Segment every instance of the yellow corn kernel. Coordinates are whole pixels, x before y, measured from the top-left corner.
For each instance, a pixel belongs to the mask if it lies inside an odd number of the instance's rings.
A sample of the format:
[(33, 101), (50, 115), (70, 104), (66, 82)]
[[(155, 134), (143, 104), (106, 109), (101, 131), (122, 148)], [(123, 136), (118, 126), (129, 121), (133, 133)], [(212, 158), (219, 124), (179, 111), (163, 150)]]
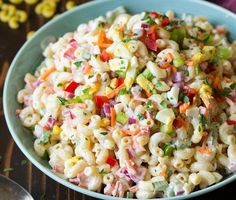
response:
[(56, 135), (59, 135), (62, 130), (59, 126), (55, 125), (54, 124), (52, 133)]
[(92, 94), (96, 93), (100, 88), (101, 84), (99, 83), (94, 83), (96, 84), (91, 84), (89, 93)]
[(105, 90), (105, 94), (107, 95), (113, 90), (109, 87), (106, 87)]
[(45, 7), (44, 7), (42, 11), (42, 15), (46, 18), (50, 18), (54, 15), (55, 11), (56, 10), (48, 6), (47, 6)]
[(65, 6), (67, 11), (68, 10), (69, 10), (75, 7), (76, 5), (74, 1), (68, 1)]
[(16, 14), (19, 18), (19, 22), (23, 23), (26, 22), (28, 16), (26, 12), (21, 10), (17, 10), (16, 13)]
[(16, 7), (13, 5), (8, 5), (7, 11), (8, 9), (8, 15), (11, 16), (15, 15), (16, 11)]
[(49, 7), (53, 9), (56, 9), (56, 5), (57, 5), (55, 2), (51, 1), (44, 1), (43, 3), (45, 7)]
[(9, 27), (13, 29), (18, 29), (19, 27), (19, 25), (17, 17), (14, 16), (10, 18), (8, 22)]
[(79, 161), (79, 157), (77, 156), (75, 156), (70, 159), (66, 161), (69, 166), (73, 166)]
[(110, 125), (110, 120), (107, 118), (103, 118), (101, 121), (101, 127), (106, 127)]
[(5, 23), (9, 21), (10, 17), (8, 14), (9, 13), (5, 10), (2, 10), (0, 13), (0, 21), (5, 22)]
[(2, 2), (1, 9), (4, 10), (8, 10), (9, 4), (3, 3)]
[(35, 13), (39, 15), (40, 14), (42, 14), (43, 6), (44, 6), (43, 3), (40, 3), (36, 5), (35, 9)]
[(4, 1), (0, 0), (0, 8), (2, 6), (3, 2)]
[(140, 86), (142, 88), (147, 92), (151, 93), (154, 88), (154, 87), (153, 83), (148, 80), (141, 74), (137, 77), (136, 81)]
[(132, 78), (125, 78), (124, 83), (126, 87), (126, 88), (130, 88), (134, 82), (134, 79)]
[(192, 60), (194, 64), (195, 65), (199, 64), (202, 60), (203, 58), (203, 54), (199, 52), (195, 54), (192, 58)]
[(209, 85), (203, 84), (202, 84), (199, 90), (199, 94), (202, 95), (207, 95), (209, 98), (212, 94), (212, 89)]
[(16, 4), (20, 4), (24, 1), (22, 0), (10, 0), (11, 3)]
[(115, 79), (112, 79), (110, 83), (110, 87), (114, 89), (115, 88), (117, 87), (117, 78), (113, 78)]
[(27, 39), (27, 40), (31, 38), (35, 32), (36, 31), (32, 31), (28, 32), (26, 37)]
[(32, 5), (38, 2), (38, 0), (24, 0), (26, 4)]

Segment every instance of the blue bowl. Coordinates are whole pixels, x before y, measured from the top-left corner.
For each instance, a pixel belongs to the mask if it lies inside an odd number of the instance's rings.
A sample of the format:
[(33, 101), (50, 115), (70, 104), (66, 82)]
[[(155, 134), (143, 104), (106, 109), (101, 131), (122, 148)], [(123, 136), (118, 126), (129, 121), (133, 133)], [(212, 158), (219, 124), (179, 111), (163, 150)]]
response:
[[(34, 151), (33, 146), (34, 139), (28, 130), (24, 128), (15, 113), (16, 109), (20, 107), (19, 103), (17, 103), (16, 97), (19, 90), (23, 88), (24, 84), (23, 80), (26, 73), (29, 72), (33, 73), (36, 68), (42, 60), (42, 50), (40, 47), (40, 43), (50, 36), (58, 37), (63, 35), (64, 33), (75, 30), (78, 25), (96, 17), (104, 14), (108, 11), (113, 9), (121, 5), (125, 7), (129, 12), (134, 13), (145, 11), (151, 11), (155, 10), (164, 12), (172, 8), (179, 16), (183, 13), (190, 13), (190, 14), (207, 16), (210, 22), (214, 24), (220, 24), (226, 26), (230, 32), (230, 38), (236, 38), (236, 30), (234, 25), (236, 21), (236, 15), (225, 9), (205, 1), (197, 0), (144, 0), (98, 0), (82, 5), (59, 16), (49, 22), (37, 31), (35, 35), (28, 41), (24, 44), (15, 57), (8, 72), (5, 83), (3, 100), (4, 106), (4, 111), (7, 124), (14, 140), (26, 157), (38, 168), (44, 173), (56, 181), (69, 188), (84, 194), (98, 198), (110, 200), (115, 199), (117, 200), (121, 198), (107, 196), (100, 193), (93, 192), (79, 187), (61, 178), (53, 173), (48, 163), (37, 155)], [(193, 197), (207, 193), (223, 186), (231, 182), (236, 179), (236, 174), (227, 177), (221, 182), (204, 189), (192, 193), (188, 195), (174, 197), (165, 199), (184, 199)]]

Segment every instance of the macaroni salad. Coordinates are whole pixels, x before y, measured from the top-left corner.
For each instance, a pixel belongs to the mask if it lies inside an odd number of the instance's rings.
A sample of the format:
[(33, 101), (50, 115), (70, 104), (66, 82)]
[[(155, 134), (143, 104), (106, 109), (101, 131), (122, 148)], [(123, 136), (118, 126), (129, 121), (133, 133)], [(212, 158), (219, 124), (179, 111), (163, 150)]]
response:
[(236, 171), (236, 78), (235, 74), (236, 66), (236, 41), (231, 43), (227, 38), (227, 30), (222, 26), (214, 26), (204, 17), (184, 14), (181, 18), (177, 18), (173, 11), (168, 11), (164, 14), (157, 12), (145, 12), (133, 15), (127, 13), (123, 7), (118, 8), (85, 24), (80, 24), (75, 32), (68, 33), (59, 38), (57, 42), (49, 44), (43, 53), (45, 58), (36, 71), (34, 75), (25, 74), (25, 88), (19, 91), (17, 98), (18, 102), (23, 104), (23, 108), (16, 111), (23, 125), (31, 129), (35, 138), (34, 149), (38, 155), (47, 159), (54, 172), (71, 182), (86, 189), (118, 197), (136, 198), (143, 199), (184, 195), (209, 186), (218, 182), (224, 177)]

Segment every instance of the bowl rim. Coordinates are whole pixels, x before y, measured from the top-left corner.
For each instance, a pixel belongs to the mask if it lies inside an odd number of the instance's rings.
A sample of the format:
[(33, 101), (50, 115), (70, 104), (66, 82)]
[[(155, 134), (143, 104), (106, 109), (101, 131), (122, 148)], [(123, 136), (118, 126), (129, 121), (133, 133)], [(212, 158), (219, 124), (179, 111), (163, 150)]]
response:
[[(66, 180), (58, 176), (49, 169), (45, 167), (41, 164), (28, 152), (26, 148), (20, 140), (20, 139), (14, 131), (13, 128), (13, 123), (11, 122), (11, 118), (8, 106), (7, 105), (7, 93), (8, 93), (7, 89), (10, 83), (10, 77), (14, 67), (16, 66), (16, 62), (24, 51), (25, 47), (29, 45), (34, 38), (54, 23), (69, 15), (73, 13), (78, 12), (82, 9), (86, 9), (87, 7), (99, 5), (101, 3), (109, 2), (114, 0), (96, 0), (87, 2), (77, 6), (76, 8), (72, 9), (61, 14), (52, 20), (51, 20), (38, 29), (37, 31), (30, 39), (25, 42), (15, 56), (10, 66), (6, 76), (3, 91), (3, 108), (6, 122), (10, 133), (19, 148), (28, 159), (43, 173), (55, 181), (75, 191), (95, 198), (104, 199), (114, 200), (123, 199), (127, 198), (123, 198), (115, 197), (96, 192), (85, 189), (73, 184)], [(236, 179), (236, 174), (235, 174), (215, 184), (203, 189), (195, 191), (189, 194), (185, 195), (178, 196), (166, 198), (156, 198), (156, 200), (169, 200), (186, 199), (191, 198), (205, 194), (220, 188), (230, 183)], [(204, 5), (208, 7), (211, 7), (222, 13), (225, 13), (226, 15), (236, 19), (236, 14), (231, 11), (217, 5), (213, 3), (203, 0), (183, 0), (181, 1), (191, 2)]]

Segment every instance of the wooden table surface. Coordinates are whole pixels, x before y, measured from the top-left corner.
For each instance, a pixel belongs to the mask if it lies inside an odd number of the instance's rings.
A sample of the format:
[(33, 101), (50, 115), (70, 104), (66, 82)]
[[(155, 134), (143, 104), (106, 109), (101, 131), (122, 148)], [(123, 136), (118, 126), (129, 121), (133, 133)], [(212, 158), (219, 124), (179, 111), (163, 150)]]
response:
[[(69, 189), (61, 185), (45, 175), (29, 162), (14, 142), (10, 134), (5, 121), (2, 105), (2, 96), (4, 80), (10, 64), (17, 51), (26, 40), (26, 33), (31, 30), (35, 30), (46, 22), (43, 18), (35, 15), (33, 6), (28, 6), (23, 3), (20, 7), (30, 13), (30, 20), (18, 30), (12, 30), (5, 24), (0, 23), (0, 173), (13, 179), (29, 191), (36, 200), (41, 200), (45, 199), (50, 200), (88, 200), (95, 200), (92, 198)], [(227, 199), (235, 199), (234, 195), (236, 194), (236, 181), (226, 186), (210, 193), (193, 199), (211, 200), (222, 199), (227, 196)], [(64, 11), (65, 1), (61, 1), (59, 8), (60, 12)], [(78, 5), (87, 1), (85, 0), (77, 0)], [(4, 171), (4, 169), (10, 168), (14, 169), (11, 171)]]

